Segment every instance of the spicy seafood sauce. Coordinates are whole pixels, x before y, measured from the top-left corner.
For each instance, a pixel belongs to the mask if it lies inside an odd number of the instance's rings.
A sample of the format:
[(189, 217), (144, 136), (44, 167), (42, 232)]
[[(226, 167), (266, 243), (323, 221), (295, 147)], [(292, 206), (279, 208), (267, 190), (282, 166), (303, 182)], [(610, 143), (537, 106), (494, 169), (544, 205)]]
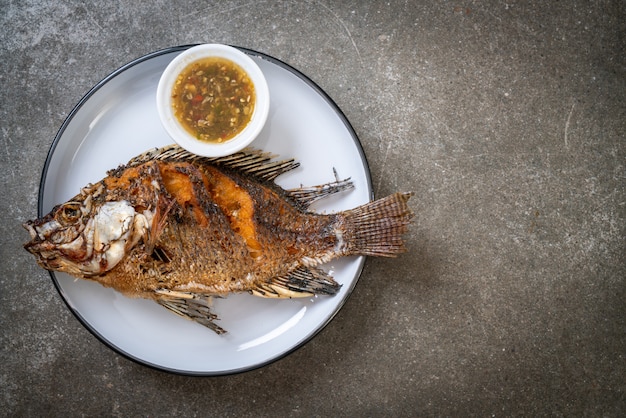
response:
[(250, 122), (255, 103), (255, 95), (254, 86), (247, 74), (240, 66), (229, 60), (222, 58), (212, 57), (199, 60), (190, 64), (181, 72), (177, 78), (172, 91), (172, 107), (176, 118), (185, 129), (199, 140), (209, 142), (223, 142), (233, 138)]

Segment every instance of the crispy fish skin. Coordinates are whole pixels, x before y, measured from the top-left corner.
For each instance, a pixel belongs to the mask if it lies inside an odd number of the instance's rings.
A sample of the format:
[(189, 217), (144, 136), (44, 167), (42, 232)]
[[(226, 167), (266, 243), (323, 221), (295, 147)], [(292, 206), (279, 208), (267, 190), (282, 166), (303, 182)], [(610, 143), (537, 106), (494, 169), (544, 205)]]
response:
[(318, 214), (308, 210), (310, 204), (319, 198), (351, 188), (352, 184), (346, 180), (306, 189), (284, 190), (273, 182), (277, 176), (298, 166), (293, 160), (274, 161), (269, 154), (249, 149), (228, 157), (209, 159), (190, 154), (175, 145), (141, 154), (126, 164), (108, 172), (106, 177), (96, 184), (85, 187), (79, 194), (40, 219), (23, 224), (31, 233), (31, 241), (24, 247), (36, 256), (39, 264), (46, 269), (66, 272), (76, 277), (97, 281), (128, 296), (152, 299), (176, 313), (198, 322), (220, 333), (225, 331), (213, 322), (217, 318), (211, 311), (206, 297), (244, 291), (263, 297), (302, 297), (317, 294), (334, 294), (341, 286), (317, 266), (336, 257), (351, 255), (395, 256), (405, 250), (402, 238), (413, 215), (406, 204), (412, 193), (398, 193), (351, 210), (330, 214)]

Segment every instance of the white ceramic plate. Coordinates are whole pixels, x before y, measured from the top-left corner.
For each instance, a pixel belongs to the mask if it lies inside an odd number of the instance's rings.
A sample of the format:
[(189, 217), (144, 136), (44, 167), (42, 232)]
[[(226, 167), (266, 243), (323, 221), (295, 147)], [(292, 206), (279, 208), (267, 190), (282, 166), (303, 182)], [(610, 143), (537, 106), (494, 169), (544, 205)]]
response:
[[(175, 315), (151, 301), (127, 298), (116, 292), (91, 282), (75, 279), (65, 274), (50, 273), (62, 297), (75, 315), (93, 334), (117, 352), (145, 365), (180, 374), (209, 375), (229, 374), (256, 368), (282, 357), (305, 343), (324, 327), (339, 310), (355, 286), (362, 269), (365, 257), (346, 257), (323, 266), (343, 285), (338, 295), (296, 300), (268, 300), (245, 294), (235, 294), (215, 301), (213, 309), (220, 318), (219, 324), (229, 332), (220, 336), (202, 326)], [(60, 129), (48, 154), (41, 181), (39, 197), (39, 216), (49, 212), (53, 206), (72, 197), (86, 184), (100, 180), (108, 170), (151, 148), (166, 145), (172, 142), (159, 121), (155, 101), (157, 84), (162, 72), (170, 61), (189, 45), (155, 52), (136, 60), (117, 70), (98, 84), (77, 104)], [(275, 153), (284, 158), (294, 157), (302, 163), (300, 167), (278, 178), (276, 183), (286, 188), (321, 184), (334, 180), (333, 167), (341, 178), (352, 177), (356, 189), (318, 202), (314, 210), (330, 212), (352, 208), (372, 200), (372, 190), (369, 169), (357, 136), (340, 110), (328, 96), (307, 77), (280, 61), (253, 51), (242, 49), (256, 61), (267, 78), (271, 97), (271, 106), (267, 124), (252, 146)]]

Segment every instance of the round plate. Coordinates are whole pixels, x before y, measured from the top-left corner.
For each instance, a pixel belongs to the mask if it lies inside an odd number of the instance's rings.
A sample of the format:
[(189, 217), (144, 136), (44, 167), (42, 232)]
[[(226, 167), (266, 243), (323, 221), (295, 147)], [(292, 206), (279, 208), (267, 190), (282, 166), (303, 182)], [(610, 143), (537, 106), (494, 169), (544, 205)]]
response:
[[(127, 298), (94, 282), (79, 280), (62, 273), (50, 273), (60, 294), (76, 317), (98, 338), (117, 352), (145, 365), (176, 373), (195, 375), (217, 375), (235, 373), (259, 367), (283, 356), (301, 346), (323, 328), (339, 310), (355, 286), (362, 269), (365, 257), (345, 257), (322, 266), (343, 286), (337, 295), (291, 300), (275, 300), (258, 298), (248, 294), (235, 294), (214, 301), (213, 310), (219, 317), (219, 325), (229, 332), (219, 336), (207, 328), (173, 314), (151, 301)], [(166, 145), (172, 142), (159, 121), (155, 99), (157, 84), (162, 72), (170, 61), (189, 46), (181, 46), (151, 53), (122, 67), (103, 80), (85, 95), (65, 120), (49, 151), (42, 176), (39, 197), (39, 217), (78, 193), (81, 187), (100, 180), (112, 169), (150, 148)], [(356, 186), (354, 190), (336, 195), (318, 202), (312, 210), (331, 212), (353, 208), (372, 199), (371, 181), (367, 163), (357, 136), (343, 114), (330, 98), (308, 78), (283, 62), (263, 54), (241, 48), (256, 61), (265, 75), (270, 89), (271, 106), (267, 124), (251, 146), (275, 153), (281, 158), (294, 158), (302, 163), (300, 167), (279, 177), (276, 182), (286, 189), (321, 184), (335, 180), (334, 169), (340, 178), (350, 177)]]

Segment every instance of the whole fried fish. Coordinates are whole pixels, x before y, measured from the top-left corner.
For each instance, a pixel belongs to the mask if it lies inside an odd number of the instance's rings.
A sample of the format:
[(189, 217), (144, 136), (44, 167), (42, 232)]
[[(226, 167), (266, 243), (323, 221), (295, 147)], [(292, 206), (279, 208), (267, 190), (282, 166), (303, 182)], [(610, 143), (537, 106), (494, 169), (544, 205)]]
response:
[(173, 145), (139, 155), (126, 164), (108, 172), (106, 177), (97, 183), (88, 185), (69, 201), (57, 206), (44, 217), (24, 224), (32, 239), (23, 246), (35, 256), (40, 266), (46, 269), (64, 272), (76, 277), (95, 281), (129, 296), (151, 299), (178, 314), (203, 324), (218, 333), (226, 332), (214, 322), (218, 317), (210, 311), (209, 298), (235, 292), (249, 292), (257, 296), (285, 298), (335, 294), (341, 285), (317, 266), (336, 257), (351, 255), (393, 256), (405, 250), (402, 237), (413, 215), (406, 203), (412, 193), (398, 193), (347, 211), (331, 214), (316, 214), (307, 209), (317, 199), (353, 187), (349, 179), (315, 187), (285, 190), (273, 183), (276, 177), (298, 166), (293, 160), (276, 161), (270, 154), (250, 149), (225, 157), (212, 159), (197, 156)]

